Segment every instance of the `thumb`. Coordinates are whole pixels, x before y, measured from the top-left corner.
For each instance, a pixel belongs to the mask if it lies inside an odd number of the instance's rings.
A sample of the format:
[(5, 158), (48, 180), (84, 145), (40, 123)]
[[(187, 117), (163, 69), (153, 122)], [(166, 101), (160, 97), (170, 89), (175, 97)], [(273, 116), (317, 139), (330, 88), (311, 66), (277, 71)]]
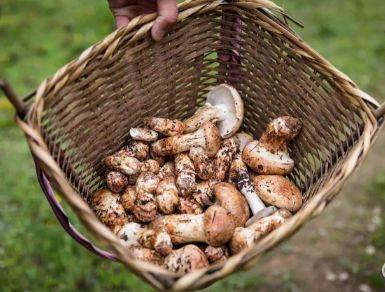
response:
[(171, 25), (177, 21), (178, 10), (176, 0), (157, 0), (158, 16), (154, 24), (151, 32), (153, 39), (157, 41), (161, 40)]

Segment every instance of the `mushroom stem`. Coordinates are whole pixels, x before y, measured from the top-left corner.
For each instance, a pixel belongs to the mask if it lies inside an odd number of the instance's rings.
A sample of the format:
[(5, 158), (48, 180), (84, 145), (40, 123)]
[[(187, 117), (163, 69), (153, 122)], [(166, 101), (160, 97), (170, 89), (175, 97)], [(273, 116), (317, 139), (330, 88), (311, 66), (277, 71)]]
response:
[(151, 223), (152, 227), (155, 231), (160, 230), (166, 231), (170, 236), (173, 243), (178, 244), (193, 242), (205, 242), (215, 247), (223, 245), (230, 240), (234, 230), (234, 223), (227, 210), (219, 206), (215, 205), (208, 208), (205, 213), (197, 215), (187, 214), (171, 215), (159, 217)]
[(263, 147), (265, 147), (268, 151), (272, 153), (283, 152), (287, 152), (287, 142), (295, 138), (299, 133), (301, 129), (302, 124), (299, 119), (292, 117), (288, 116), (285, 116), (274, 119), (271, 123), (268, 124), (266, 131), (262, 135), (259, 141)]
[(144, 119), (144, 124), (148, 127), (155, 131), (167, 136), (173, 136), (182, 134), (184, 132), (186, 125), (185, 127), (184, 123), (178, 120), (174, 120), (163, 118), (149, 117)]
[(215, 157), (214, 164), (214, 168), (215, 172), (214, 175), (214, 179), (219, 182), (224, 181), (232, 160), (237, 150), (237, 146), (235, 141), (234, 138), (229, 138), (224, 140), (223, 141), (221, 147), (217, 153)]
[(128, 176), (136, 175), (140, 172), (148, 171), (156, 173), (159, 171), (159, 165), (157, 161), (150, 159), (143, 162), (139, 161), (137, 158), (130, 156), (128, 152), (122, 151), (118, 152), (105, 158), (104, 161), (105, 165), (109, 168), (122, 173)]
[(175, 250), (171, 253), (165, 258), (164, 263), (165, 268), (173, 272), (178, 272), (187, 273), (199, 269), (207, 267), (209, 264), (207, 259), (204, 253), (195, 245), (189, 244), (177, 250)]
[(137, 179), (136, 184), (136, 191), (138, 194), (145, 193), (149, 193), (153, 194), (156, 190), (159, 183), (159, 179), (154, 173), (150, 172), (142, 172)]
[(195, 169), (193, 164), (187, 154), (179, 154), (175, 156), (176, 185), (182, 196), (186, 196), (194, 192), (196, 188), (196, 184)]
[(154, 230), (148, 229), (137, 223), (132, 222), (130, 223), (126, 223), (117, 233), (118, 237), (124, 246), (128, 247), (141, 245), (145, 248), (152, 249), (156, 250), (159, 254), (164, 255), (168, 255), (172, 250), (172, 245), (171, 240), (168, 234), (162, 231), (156, 232)]
[(213, 180), (209, 180), (207, 181), (202, 181), (198, 183), (195, 191), (192, 196), (195, 200), (201, 207), (213, 205), (214, 191), (214, 187), (217, 182), (218, 181)]
[(298, 119), (287, 116), (285, 117), (281, 117), (274, 120), (268, 125), (266, 130), (259, 141), (256, 140), (249, 143), (244, 149), (242, 155), (243, 160), (251, 169), (260, 174), (268, 174), (285, 175), (291, 172), (294, 167), (294, 161), (290, 158), (287, 147), (288, 142), (298, 135), (302, 125)]
[(142, 142), (138, 141), (130, 141), (129, 145), (124, 147), (119, 151), (123, 151), (126, 152), (127, 155), (130, 156), (134, 157), (140, 160), (144, 160), (147, 159), (149, 152), (149, 146), (146, 144)]
[(137, 260), (138, 260), (150, 263), (155, 265), (162, 266), (164, 262), (164, 259), (160, 254), (153, 250), (139, 246), (129, 246), (127, 249), (127, 254), (133, 258)]
[(213, 164), (212, 162), (202, 147), (192, 147), (189, 152), (189, 156), (191, 159), (194, 165), (195, 170), (197, 175), (200, 179), (207, 180), (211, 178), (213, 174)]
[(181, 197), (179, 200), (179, 204), (178, 208), (180, 213), (183, 214), (199, 214), (203, 213), (203, 209), (201, 205), (192, 197)]
[(158, 133), (150, 129), (146, 128), (131, 128), (130, 131), (130, 135), (132, 138), (133, 139), (139, 141), (152, 142), (157, 140), (158, 138)]
[(156, 192), (156, 199), (158, 207), (161, 212), (165, 214), (172, 214), (178, 206), (179, 200), (178, 194), (178, 190), (175, 184), (175, 180), (174, 176), (167, 176), (160, 180), (160, 181), (157, 187)]
[(222, 138), (227, 138), (232, 136), (239, 128), (242, 122), (244, 113), (244, 107), (243, 102), (236, 89), (226, 84), (222, 84), (213, 88), (208, 94), (205, 105), (197, 110), (195, 114), (185, 121), (186, 128), (184, 132), (192, 132), (201, 127), (205, 123), (209, 121), (218, 123), (219, 130)]
[(240, 192), (244, 195), (253, 214), (254, 215), (260, 211), (266, 208), (265, 204), (263, 202), (255, 191), (252, 185), (250, 177), (247, 168), (240, 155), (236, 155), (235, 159), (232, 161), (231, 168), (230, 172), (231, 180), (236, 183)]
[(279, 227), (293, 215), (289, 211), (284, 209), (281, 209), (268, 216), (260, 219), (256, 222), (246, 228), (240, 227), (236, 228), (233, 236), (230, 243), (230, 247), (232, 254), (236, 254), (246, 247), (251, 247), (257, 240), (271, 232)]
[(198, 109), (193, 116), (184, 121), (186, 127), (185, 128), (184, 132), (186, 133), (190, 133), (195, 131), (203, 126), (203, 124), (209, 121), (215, 122), (218, 121), (220, 114), (220, 110), (224, 111), (223, 106), (214, 107), (209, 104), (210, 103), (206, 103), (203, 107), (199, 108)]
[(213, 157), (217, 152), (220, 146), (220, 136), (219, 131), (215, 124), (210, 122), (207, 122), (200, 128), (196, 131), (192, 133), (183, 135), (175, 136), (162, 139), (152, 144), (152, 150), (157, 154), (161, 156), (173, 155), (184, 152), (188, 151), (191, 147), (202, 147), (206, 152), (209, 157)]

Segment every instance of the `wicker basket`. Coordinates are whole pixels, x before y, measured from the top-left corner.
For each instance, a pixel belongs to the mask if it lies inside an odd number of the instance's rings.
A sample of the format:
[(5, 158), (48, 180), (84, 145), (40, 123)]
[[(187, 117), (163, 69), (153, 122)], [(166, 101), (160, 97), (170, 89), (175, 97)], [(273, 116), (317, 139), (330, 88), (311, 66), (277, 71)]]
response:
[[(59, 221), (74, 239), (97, 254), (110, 259), (117, 259), (156, 288), (178, 290), (205, 287), (238, 269), (252, 265), (258, 257), (291, 235), (313, 216), (319, 214), (333, 198), (345, 180), (362, 161), (382, 124), (385, 107), (363, 92), (346, 76), (335, 68), (299, 38), (285, 22), (288, 18), (278, 6), (268, 0), (241, 0), (232, 2), (196, 0), (179, 4), (179, 21), (163, 41), (156, 43), (148, 36), (156, 15), (149, 15), (136, 18), (127, 26), (116, 31), (84, 52), (79, 58), (71, 62), (41, 84), (36, 92), (21, 101), (17, 100), (10, 87), (3, 82), (4, 89), (17, 110), (16, 121), (25, 134), (36, 164), (38, 179)], [(192, 114), (203, 101), (210, 88), (221, 83), (228, 83), (237, 88), (245, 102), (245, 116), (243, 128), (258, 137), (270, 119), (283, 115), (290, 115), (300, 118), (304, 124), (302, 132), (291, 148), (291, 156), (296, 160), (296, 167), (290, 177), (303, 191), (305, 203), (300, 211), (282, 227), (269, 234), (252, 248), (241, 252), (223, 263), (182, 276), (149, 264), (132, 260), (116, 237), (96, 217), (87, 203), (92, 193), (102, 186), (106, 170), (101, 159), (121, 148), (127, 142), (129, 127), (140, 125), (144, 116), (157, 116), (183, 119)], [(51, 184), (69, 204), (80, 219), (97, 238), (109, 243), (112, 253), (100, 250), (73, 228), (52, 192)]]

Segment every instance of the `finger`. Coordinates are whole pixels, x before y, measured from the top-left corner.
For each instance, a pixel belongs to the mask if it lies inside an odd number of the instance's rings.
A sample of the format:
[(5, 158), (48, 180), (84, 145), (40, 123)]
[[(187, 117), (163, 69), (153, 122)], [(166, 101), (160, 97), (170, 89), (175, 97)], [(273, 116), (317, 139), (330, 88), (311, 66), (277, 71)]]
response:
[(122, 7), (116, 8), (111, 8), (112, 13), (113, 12), (115, 19), (117, 27), (118, 28), (127, 25), (131, 19), (135, 18), (137, 16), (145, 14), (154, 12), (154, 9), (150, 7), (145, 7), (137, 5), (131, 5), (129, 6)]
[(158, 41), (163, 38), (163, 37), (171, 25), (177, 21), (177, 18), (178, 12), (176, 0), (157, 0), (158, 10), (158, 15), (157, 19), (156, 19), (151, 32), (153, 38)]

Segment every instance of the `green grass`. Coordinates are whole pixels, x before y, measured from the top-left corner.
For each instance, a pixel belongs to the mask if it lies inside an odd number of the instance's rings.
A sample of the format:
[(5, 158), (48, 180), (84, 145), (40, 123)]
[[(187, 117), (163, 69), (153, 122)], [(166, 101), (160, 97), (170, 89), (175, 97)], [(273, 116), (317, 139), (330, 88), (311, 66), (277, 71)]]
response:
[[(14, 126), (12, 109), (0, 93), (0, 210), (0, 286), (2, 291), (30, 290), (35, 291), (56, 290), (67, 291), (76, 290), (149, 290), (148, 286), (120, 265), (100, 259), (77, 245), (58, 225), (35, 179), (34, 169), (27, 145), (21, 132)], [(35, 88), (43, 78), (47, 77), (113, 29), (113, 23), (105, 1), (75, 0), (42, 1), (32, 0), (17, 1), (3, 0), (0, 5), (0, 75), (6, 76), (16, 88), (18, 93), (24, 94)], [(305, 23), (305, 30), (296, 28), (300, 35), (328, 59), (374, 96), (385, 97), (385, 7), (382, 0), (292, 0), (279, 2), (293, 17)], [(209, 291), (234, 290), (253, 290), (264, 282), (256, 267), (250, 271), (237, 274), (212, 286)], [(287, 290), (296, 290), (295, 275), (290, 274), (276, 281)], [(368, 240), (380, 250), (385, 244), (385, 235), (382, 228)], [(367, 191), (384, 198), (384, 173), (374, 189)], [(375, 287), (379, 287), (381, 279), (369, 274), (365, 279)], [(371, 270), (378, 263), (366, 259)], [(74, 217), (75, 226), (81, 226)]]

